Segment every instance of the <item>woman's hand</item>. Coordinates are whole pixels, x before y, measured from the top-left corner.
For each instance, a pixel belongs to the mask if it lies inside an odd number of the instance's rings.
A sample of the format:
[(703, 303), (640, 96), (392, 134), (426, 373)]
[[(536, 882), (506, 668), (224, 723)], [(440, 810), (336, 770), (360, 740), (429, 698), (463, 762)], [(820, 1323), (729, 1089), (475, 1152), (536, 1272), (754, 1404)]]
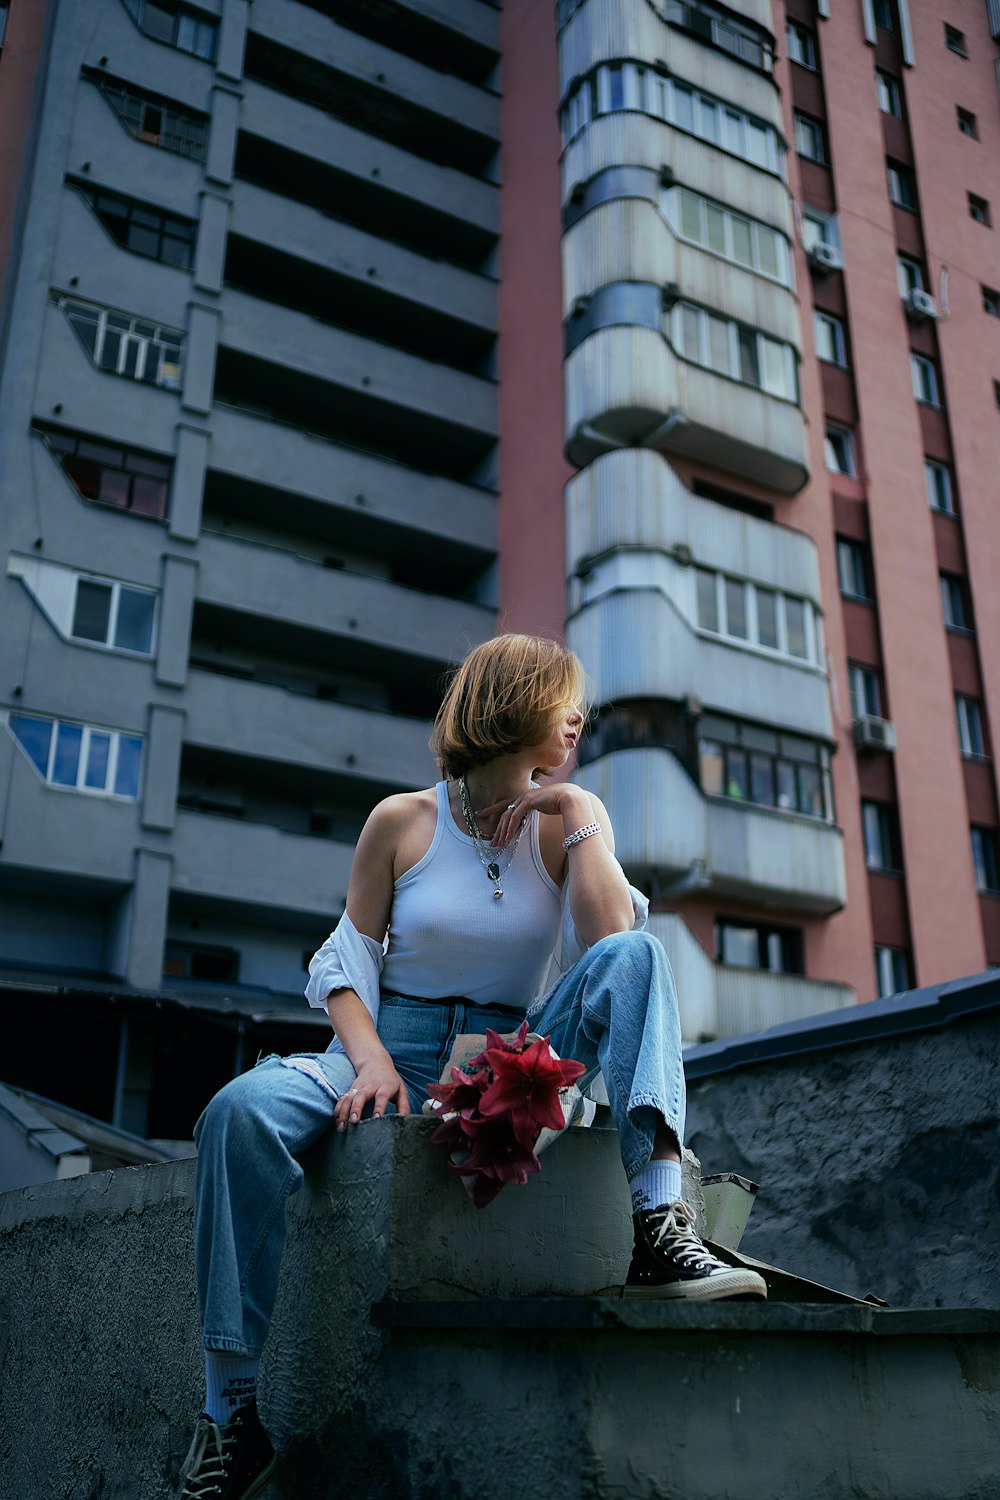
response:
[(374, 1101), (372, 1118), (378, 1119), (384, 1116), (388, 1103), (395, 1101), (397, 1114), (404, 1117), (411, 1114), (407, 1086), (397, 1072), (388, 1053), (383, 1051), (382, 1056), (365, 1060), (358, 1066), (355, 1080), (348, 1091), (337, 1100), (334, 1111), (337, 1132), (345, 1132), (350, 1124), (357, 1124), (368, 1101)]
[(476, 810), (476, 816), (486, 820), (495, 815), (500, 815), (491, 843), (495, 847), (502, 849), (515, 837), (523, 819), (530, 811), (563, 816), (570, 812), (574, 828), (590, 822), (594, 819), (593, 805), (587, 793), (573, 783), (546, 783), (522, 793), (512, 805), (500, 802)]

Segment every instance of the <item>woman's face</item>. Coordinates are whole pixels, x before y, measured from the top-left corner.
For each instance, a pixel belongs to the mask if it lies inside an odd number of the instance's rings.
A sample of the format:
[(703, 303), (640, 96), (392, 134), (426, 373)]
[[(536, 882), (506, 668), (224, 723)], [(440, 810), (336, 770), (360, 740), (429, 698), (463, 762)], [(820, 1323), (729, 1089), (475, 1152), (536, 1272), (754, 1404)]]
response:
[(564, 764), (579, 742), (584, 722), (584, 715), (579, 706), (573, 703), (561, 710), (558, 718), (549, 734), (534, 750), (537, 767), (548, 771), (554, 770)]

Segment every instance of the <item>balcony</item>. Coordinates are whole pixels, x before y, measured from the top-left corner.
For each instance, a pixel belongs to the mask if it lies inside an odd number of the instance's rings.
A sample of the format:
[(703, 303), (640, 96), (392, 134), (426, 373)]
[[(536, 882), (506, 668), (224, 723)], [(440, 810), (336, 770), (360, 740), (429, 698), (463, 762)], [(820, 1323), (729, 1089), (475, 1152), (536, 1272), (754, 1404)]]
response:
[(566, 454), (580, 468), (611, 449), (632, 444), (682, 454), (787, 494), (797, 493), (808, 480), (808, 450), (804, 414), (798, 405), (679, 358), (664, 334), (651, 328), (626, 325), (599, 328), (574, 349), (565, 362), (566, 416)]
[(187, 716), (184, 737), (187, 744), (244, 757), (251, 748), (254, 757), (319, 773), (336, 773), (402, 789), (430, 784), (438, 778), (428, 746), (430, 723), (318, 700), (275, 687), (194, 670), (189, 677), (185, 706)]
[[(663, 195), (658, 189), (656, 203), (639, 197), (619, 197), (598, 204), (566, 230), (563, 239), (563, 314), (570, 317), (579, 301), (612, 284), (646, 283), (671, 288), (671, 293), (757, 329), (802, 351), (798, 300), (790, 287), (740, 266), (679, 237), (659, 205)], [(774, 227), (785, 234), (789, 259), (788, 229), (783, 224)]]
[(790, 974), (739, 968), (712, 961), (678, 913), (652, 913), (649, 919), (649, 930), (663, 943), (673, 968), (678, 995), (683, 1041), (688, 1044), (740, 1035), (856, 1004), (854, 992), (846, 985)]
[(12, 739), (5, 724), (0, 727), (0, 768), (10, 767), (9, 776), (5, 775), (6, 811), (0, 860), (4, 866), (25, 871), (40, 870), (54, 883), (60, 875), (83, 881), (95, 895), (123, 890), (134, 881), (134, 851), (139, 839), (139, 811), (141, 803), (47, 786)]
[(495, 384), (325, 324), (311, 317), (227, 288), (223, 298), (223, 320), (219, 345), (232, 352), (294, 373), (298, 379), (322, 382), (405, 412), (408, 416), (444, 422), (494, 441), (497, 434), (497, 394)]
[(295, 912), (305, 922), (312, 918), (328, 920), (342, 909), (345, 902), (354, 846), (288, 833), (269, 827), (179, 809), (171, 845), (173, 864), (172, 885), (175, 893), (246, 907), (255, 907), (272, 914)]
[(213, 410), (210, 469), (213, 480), (227, 490), (260, 492), (262, 515), (273, 517), (276, 505), (288, 520), (290, 511), (304, 510), (307, 530), (316, 529), (315, 516), (328, 509), (322, 530), (333, 524), (349, 545), (356, 533), (359, 541), (384, 546), (386, 527), (411, 535), (414, 546), (467, 552), (484, 565), (496, 552), (496, 500), (491, 493), (441, 476), (417, 472), (403, 465), (334, 444), (314, 434), (220, 405)]
[(477, 644), (493, 635), (495, 614), (487, 608), (403, 587), (379, 578), (328, 569), (293, 553), (233, 538), (206, 533), (199, 543), (198, 603), (239, 613), (264, 624), (256, 633), (276, 651), (279, 636), (291, 630), (339, 638), (357, 659), (366, 645), (405, 660), (443, 664), (458, 660), (470, 644)]
[(787, 911), (828, 915), (843, 908), (846, 898), (842, 831), (834, 825), (723, 798), (706, 798), (670, 752), (651, 748), (613, 752), (576, 773), (580, 784), (606, 801), (615, 823), (617, 854), (624, 866), (642, 879), (654, 873), (662, 880), (680, 879), (699, 861), (705, 867), (702, 888), (737, 900), (775, 905)]
[[(647, 65), (665, 63), (672, 75), (740, 107), (782, 130), (781, 102), (777, 87), (767, 75), (669, 25), (646, 0), (585, 0), (564, 28), (559, 38), (560, 96), (563, 100), (574, 81), (598, 64), (628, 59)], [(762, 20), (743, 9), (741, 13), (770, 34), (771, 21), (769, 0), (754, 0), (755, 8), (769, 14)]]

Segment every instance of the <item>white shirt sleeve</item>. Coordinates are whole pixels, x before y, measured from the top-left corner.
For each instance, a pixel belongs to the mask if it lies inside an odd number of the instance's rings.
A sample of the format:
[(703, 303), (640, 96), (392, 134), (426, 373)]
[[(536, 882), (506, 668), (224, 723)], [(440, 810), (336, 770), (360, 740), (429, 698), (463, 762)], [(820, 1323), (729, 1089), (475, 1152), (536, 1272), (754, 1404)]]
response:
[(334, 931), (310, 961), (309, 968), (310, 978), (305, 990), (305, 995), (311, 1007), (325, 1009), (327, 998), (333, 989), (350, 988), (357, 993), (376, 1023), (379, 1009), (379, 981), (384, 959), (383, 947), (380, 943), (359, 931), (345, 911)]

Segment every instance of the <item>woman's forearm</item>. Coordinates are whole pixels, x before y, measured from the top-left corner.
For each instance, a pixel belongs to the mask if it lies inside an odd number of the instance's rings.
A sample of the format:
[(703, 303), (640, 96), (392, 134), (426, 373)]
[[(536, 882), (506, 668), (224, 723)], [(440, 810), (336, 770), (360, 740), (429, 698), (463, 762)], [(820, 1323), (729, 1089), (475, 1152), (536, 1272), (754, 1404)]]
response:
[(360, 1071), (362, 1064), (389, 1056), (378, 1035), (372, 1016), (354, 989), (342, 988), (331, 992), (326, 1001), (327, 1009), (332, 1026), (355, 1070)]
[[(570, 908), (575, 926), (583, 941), (590, 945), (613, 933), (631, 930), (634, 922), (634, 910), (627, 882), (603, 835), (596, 834), (572, 846), (567, 852)], [(569, 797), (561, 809), (565, 836), (569, 836), (583, 826), (595, 821), (594, 806), (586, 792), (578, 788), (578, 795)]]

